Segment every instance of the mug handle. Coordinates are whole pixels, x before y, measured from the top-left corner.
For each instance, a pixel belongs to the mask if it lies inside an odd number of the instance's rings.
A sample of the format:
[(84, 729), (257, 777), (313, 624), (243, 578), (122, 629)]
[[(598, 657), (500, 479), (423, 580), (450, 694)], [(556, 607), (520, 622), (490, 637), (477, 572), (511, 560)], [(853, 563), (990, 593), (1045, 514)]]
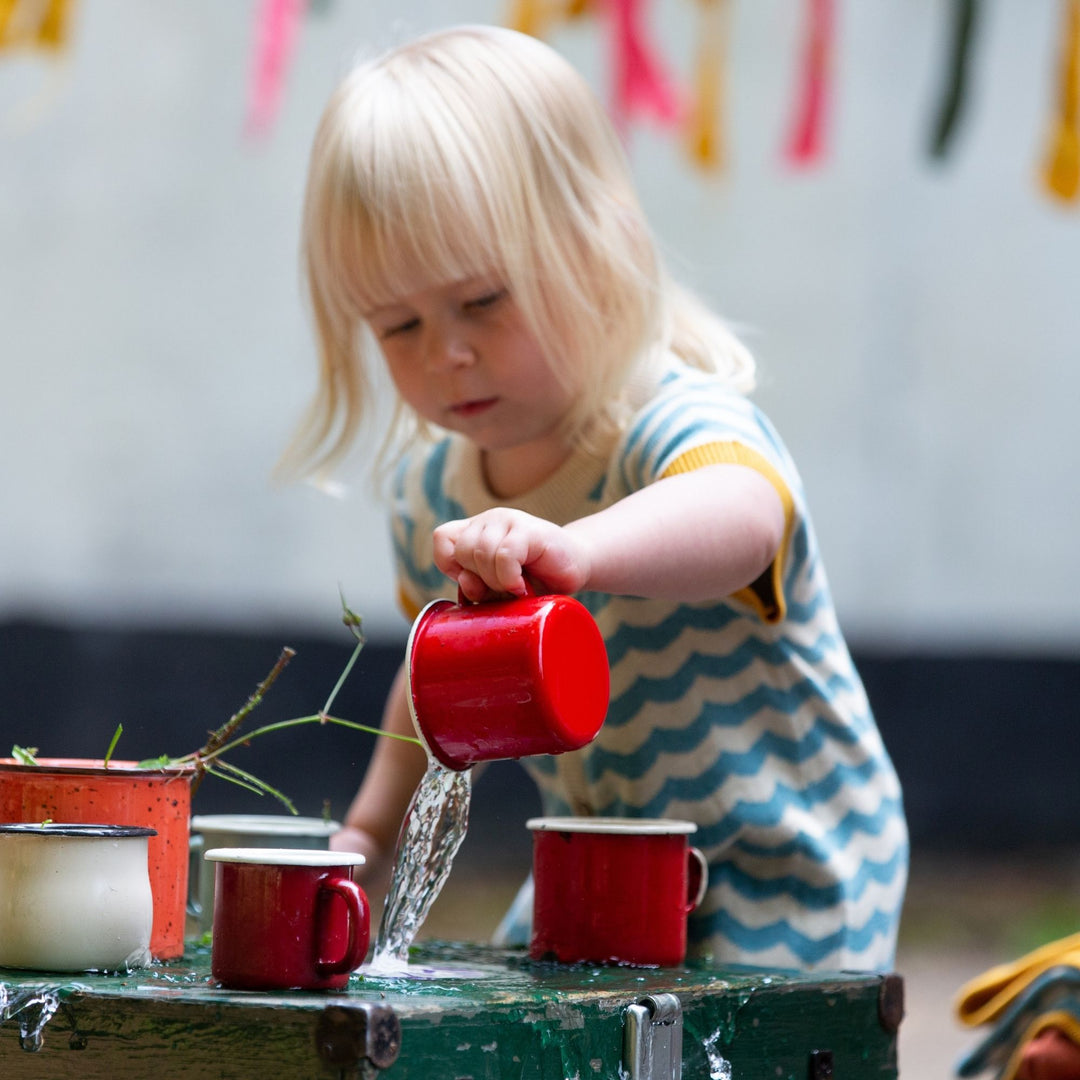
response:
[(686, 912), (690, 913), (698, 907), (704, 898), (707, 890), (709, 873), (707, 860), (700, 849), (690, 846), (688, 850), (688, 883)]
[(188, 893), (186, 907), (186, 914), (197, 917), (202, 915), (202, 905), (198, 898), (199, 894), (199, 879), (201, 872), (201, 855), (204, 845), (204, 837), (200, 834), (194, 834), (189, 837), (189, 858)]
[[(320, 883), (320, 891), (336, 893), (346, 903), (349, 932), (348, 943), (344, 955), (336, 961), (316, 960), (316, 968), (321, 976), (338, 975), (353, 971), (363, 963), (368, 948), (370, 932), (370, 912), (366, 895), (359, 885), (350, 878), (329, 877)], [(322, 928), (318, 933), (321, 939)]]

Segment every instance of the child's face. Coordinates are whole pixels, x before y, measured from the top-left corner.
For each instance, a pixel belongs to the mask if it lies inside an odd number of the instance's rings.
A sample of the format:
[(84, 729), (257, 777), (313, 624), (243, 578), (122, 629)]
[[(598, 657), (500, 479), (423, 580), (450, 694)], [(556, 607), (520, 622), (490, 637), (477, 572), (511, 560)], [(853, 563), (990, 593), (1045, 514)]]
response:
[[(569, 449), (559, 427), (574, 401), (574, 391), (559, 380), (526, 327), (524, 317), (499, 277), (491, 274), (424, 289), (367, 313), (367, 320), (379, 342), (393, 380), (404, 401), (429, 422), (468, 437), (484, 451), (489, 477), (497, 473), (512, 478), (502, 487), (516, 486), (514, 474), (549, 472), (564, 459)], [(544, 477), (532, 475), (527, 486)]]

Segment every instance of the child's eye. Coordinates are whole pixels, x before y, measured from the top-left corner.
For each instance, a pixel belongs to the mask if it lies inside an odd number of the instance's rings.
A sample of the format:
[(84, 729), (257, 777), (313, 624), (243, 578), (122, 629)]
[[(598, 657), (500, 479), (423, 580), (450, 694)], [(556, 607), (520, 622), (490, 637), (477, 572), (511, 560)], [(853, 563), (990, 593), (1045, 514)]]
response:
[(508, 295), (506, 288), (501, 288), (472, 299), (466, 302), (465, 307), (472, 310), (492, 307)]
[(398, 323), (390, 326), (383, 329), (379, 334), (380, 339), (384, 340), (393, 336), (409, 332), (419, 326), (419, 318), (413, 317)]

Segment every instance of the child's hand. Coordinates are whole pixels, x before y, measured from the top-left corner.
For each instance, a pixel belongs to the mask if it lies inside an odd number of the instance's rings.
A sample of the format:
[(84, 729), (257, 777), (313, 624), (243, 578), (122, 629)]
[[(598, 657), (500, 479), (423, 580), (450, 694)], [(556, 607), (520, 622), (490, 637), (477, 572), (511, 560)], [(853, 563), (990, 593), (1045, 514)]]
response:
[(468, 519), (449, 522), (436, 529), (433, 536), (435, 562), (441, 571), (457, 582), (464, 596), (475, 602), (496, 594), (525, 595), (527, 574), (555, 592), (572, 593), (584, 587), (589, 577), (589, 558), (584, 545), (566, 530), (549, 522), (517, 510), (495, 508)]

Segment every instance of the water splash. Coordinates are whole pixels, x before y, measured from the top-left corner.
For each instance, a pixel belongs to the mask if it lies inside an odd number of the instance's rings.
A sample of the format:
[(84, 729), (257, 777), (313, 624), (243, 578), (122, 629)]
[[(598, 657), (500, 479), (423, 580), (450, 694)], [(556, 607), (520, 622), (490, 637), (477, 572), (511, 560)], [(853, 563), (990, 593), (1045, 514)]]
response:
[(0, 1024), (17, 1016), (19, 1020), (19, 1042), (22, 1049), (31, 1052), (38, 1052), (43, 1046), (43, 1030), (60, 1005), (59, 987), (39, 986), (29, 987), (13, 994), (4, 985), (0, 984)]
[(431, 758), (403, 822), (390, 885), (371, 963), (365, 970), (374, 974), (404, 973), (408, 967), (408, 951), (450, 873), (455, 855), (466, 833), (471, 792), (471, 770), (453, 771)]
[(723, 1029), (718, 1029), (703, 1040), (703, 1045), (709, 1066), (709, 1080), (732, 1080), (732, 1064), (720, 1054), (716, 1048), (716, 1044), (723, 1034)]

